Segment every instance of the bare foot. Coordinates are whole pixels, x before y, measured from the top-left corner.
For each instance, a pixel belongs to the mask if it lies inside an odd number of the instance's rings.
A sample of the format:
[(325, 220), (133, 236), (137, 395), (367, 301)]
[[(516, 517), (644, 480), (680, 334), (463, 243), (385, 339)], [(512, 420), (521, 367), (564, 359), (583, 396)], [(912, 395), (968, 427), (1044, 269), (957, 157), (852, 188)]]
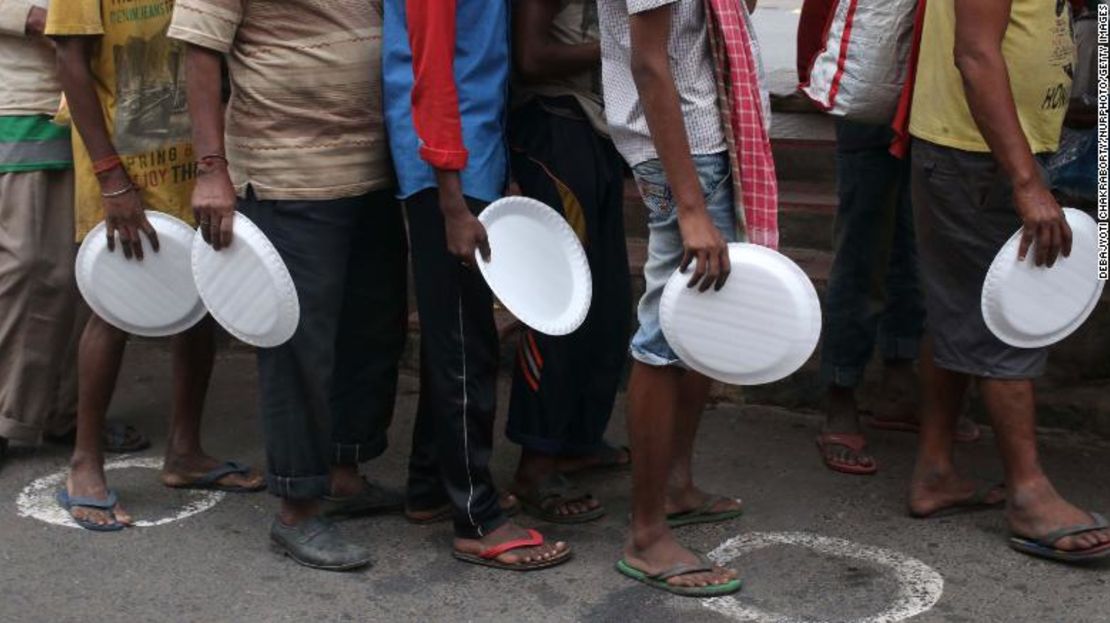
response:
[(572, 517), (590, 512), (601, 507), (601, 503), (589, 493), (575, 490), (567, 479), (556, 471), (556, 459), (525, 450), (522, 455), (510, 490), (518, 497), (522, 497), (545, 512), (561, 517)]
[[(854, 390), (850, 388), (830, 387), (828, 393), (827, 419), (822, 429), (822, 434), (835, 434), (862, 435), (857, 404)], [(823, 445), (823, 457), (826, 463), (842, 465), (851, 468), (858, 467), (869, 470), (876, 465), (874, 458), (867, 452), (857, 450), (849, 446), (829, 441)]]
[[(1093, 519), (1089, 513), (1078, 508), (1064, 500), (1046, 478), (1011, 489), (1008, 499), (1006, 514), (1012, 532), (1019, 537), (1038, 539), (1058, 529), (1093, 523)], [(1051, 544), (1055, 548), (1064, 551), (1080, 551), (1110, 546), (1110, 529), (1099, 529), (1061, 538)]]
[[(190, 454), (183, 454), (167, 455), (165, 459), (161, 477), (163, 484), (170, 487), (179, 487), (186, 486), (196, 481), (210, 471), (224, 465), (224, 462), (201, 452)], [(238, 488), (250, 491), (261, 489), (265, 484), (264, 476), (252, 468), (247, 474), (235, 473), (227, 474), (215, 483), (223, 487)]]
[(920, 467), (915, 472), (911, 481), (909, 505), (910, 514), (915, 517), (928, 517), (938, 512), (960, 506), (981, 505), (987, 506), (1001, 503), (1007, 498), (1004, 487), (994, 487), (982, 499), (977, 499), (981, 494), (981, 487), (974, 481), (963, 477), (951, 470), (928, 470)]
[[(107, 498), (109, 494), (102, 463), (91, 460), (79, 460), (71, 463), (70, 473), (67, 482), (67, 492), (70, 497), (87, 497), (99, 500)], [(111, 510), (107, 510), (76, 506), (72, 507), (71, 514), (73, 518), (103, 526), (110, 525), (116, 522), (128, 526), (132, 525), (133, 519), (118, 502)]]
[[(508, 522), (480, 539), (471, 539), (455, 538), (454, 547), (456, 551), (477, 556), (483, 552), (499, 545), (513, 540), (530, 538), (529, 532), (512, 522)], [(523, 547), (506, 552), (496, 557), (497, 561), (507, 565), (530, 564), (551, 561), (565, 557), (570, 553), (569, 547), (564, 541), (552, 542), (545, 542), (541, 545), (533, 547)]]
[[(626, 564), (650, 576), (665, 572), (680, 564), (695, 565), (704, 565), (704, 558), (680, 545), (668, 530), (645, 542), (634, 537), (624, 550), (624, 560)], [(690, 588), (723, 585), (737, 578), (738, 574), (736, 570), (715, 566), (710, 571), (682, 574), (665, 580), (670, 586)], [(641, 547), (635, 545), (639, 540)]]

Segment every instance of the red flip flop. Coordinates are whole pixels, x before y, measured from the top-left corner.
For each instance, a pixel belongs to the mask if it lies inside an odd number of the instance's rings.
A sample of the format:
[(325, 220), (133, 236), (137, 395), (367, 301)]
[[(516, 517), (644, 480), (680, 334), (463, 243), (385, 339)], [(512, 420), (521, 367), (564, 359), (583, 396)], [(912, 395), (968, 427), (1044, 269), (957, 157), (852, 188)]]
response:
[(827, 446), (842, 446), (848, 448), (858, 455), (864, 453), (866, 446), (866, 440), (862, 434), (854, 433), (822, 433), (817, 438), (816, 442), (826, 466), (833, 471), (855, 475), (874, 475), (878, 470), (877, 462), (872, 459), (872, 464), (868, 466), (847, 463), (829, 458), (826, 451)]
[(498, 561), (497, 557), (513, 550), (539, 546), (544, 544), (545, 540), (542, 534), (533, 529), (528, 529), (528, 537), (508, 541), (486, 549), (478, 554), (471, 554), (456, 550), (452, 553), (457, 559), (467, 562), (504, 570), (529, 571), (553, 567), (569, 560), (571, 553), (569, 547), (556, 557), (545, 560), (531, 562), (527, 563), (523, 562), (512, 564)]

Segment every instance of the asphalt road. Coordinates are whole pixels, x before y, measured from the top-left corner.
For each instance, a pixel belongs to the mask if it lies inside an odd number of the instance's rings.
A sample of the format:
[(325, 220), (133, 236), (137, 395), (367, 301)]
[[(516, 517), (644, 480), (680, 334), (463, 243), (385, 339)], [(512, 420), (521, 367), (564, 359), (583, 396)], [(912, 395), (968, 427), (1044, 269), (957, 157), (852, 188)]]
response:
[[(775, 409), (720, 407), (707, 414), (699, 441), (696, 467), (706, 489), (744, 497), (749, 512), (734, 524), (685, 528), (680, 535), (690, 545), (709, 552), (731, 539), (746, 586), (736, 599), (706, 603), (659, 593), (620, 577), (611, 567), (619, 554), (628, 507), (627, 475), (612, 474), (587, 481), (611, 512), (599, 523), (569, 528), (542, 526), (550, 535), (571, 541), (576, 559), (561, 568), (534, 574), (501, 573), (456, 562), (450, 555), (450, 527), (415, 527), (394, 516), (345, 523), (346, 532), (376, 550), (376, 566), (362, 573), (338, 574), (307, 570), (273, 553), (267, 543), (267, 526), (276, 501), (265, 494), (223, 497), (205, 511), (160, 525), (111, 534), (94, 534), (19, 515), (18, 496), (31, 482), (65, 468), (66, 448), (18, 448), (0, 474), (0, 621), (545, 621), (893, 621), (923, 609), (914, 621), (1110, 621), (1110, 563), (1077, 569), (1025, 557), (1005, 547), (1006, 528), (1000, 513), (984, 513), (937, 521), (913, 521), (903, 514), (903, 491), (911, 460), (914, 437), (896, 433), (875, 435), (872, 442), (883, 468), (877, 477), (864, 478), (835, 475), (820, 466), (813, 444), (818, 417)], [(210, 397), (205, 438), (211, 453), (263, 464), (256, 416), (253, 356), (234, 350), (221, 354)], [(141, 427), (156, 443), (140, 457), (159, 458), (168, 401), (169, 360), (163, 347), (149, 343), (131, 345), (112, 416)], [(1086, 507), (1110, 512), (1110, 445), (1051, 433), (1044, 440), (1046, 463), (1064, 492)], [(112, 484), (139, 519), (174, 518), (193, 497), (158, 486), (152, 469), (130, 468), (111, 471)], [(401, 484), (415, 402), (415, 382), (405, 379), (387, 454), (364, 468), (367, 476)], [(982, 478), (997, 479), (1000, 471), (989, 440), (961, 450), (961, 461)], [(511, 473), (517, 450), (499, 438), (494, 473), (503, 480)], [(623, 439), (623, 405), (618, 405), (611, 432), (614, 441)]]

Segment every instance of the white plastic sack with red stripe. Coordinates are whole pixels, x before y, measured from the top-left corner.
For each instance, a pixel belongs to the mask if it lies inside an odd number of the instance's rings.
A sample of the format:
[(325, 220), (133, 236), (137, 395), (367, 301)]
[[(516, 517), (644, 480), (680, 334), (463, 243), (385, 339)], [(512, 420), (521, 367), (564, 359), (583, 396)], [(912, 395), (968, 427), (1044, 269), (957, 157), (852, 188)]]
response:
[(907, 72), (907, 61), (912, 45), (914, 20), (917, 0), (835, 0), (826, 31), (824, 45), (811, 64), (809, 81), (801, 88), (817, 105), (831, 114), (855, 121), (880, 124), (890, 123), (894, 116)]

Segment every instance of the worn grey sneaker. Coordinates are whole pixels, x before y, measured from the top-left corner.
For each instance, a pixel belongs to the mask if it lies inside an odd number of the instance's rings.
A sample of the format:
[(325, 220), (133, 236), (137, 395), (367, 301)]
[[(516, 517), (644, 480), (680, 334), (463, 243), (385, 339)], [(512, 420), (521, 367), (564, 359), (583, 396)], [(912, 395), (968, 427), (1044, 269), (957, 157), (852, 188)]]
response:
[(311, 568), (336, 571), (345, 571), (367, 566), (371, 564), (371, 557), (368, 549), (350, 542), (343, 537), (332, 523), (319, 517), (309, 518), (294, 526), (288, 526), (275, 517), (271, 527), (271, 538), (277, 549), (298, 563)]

